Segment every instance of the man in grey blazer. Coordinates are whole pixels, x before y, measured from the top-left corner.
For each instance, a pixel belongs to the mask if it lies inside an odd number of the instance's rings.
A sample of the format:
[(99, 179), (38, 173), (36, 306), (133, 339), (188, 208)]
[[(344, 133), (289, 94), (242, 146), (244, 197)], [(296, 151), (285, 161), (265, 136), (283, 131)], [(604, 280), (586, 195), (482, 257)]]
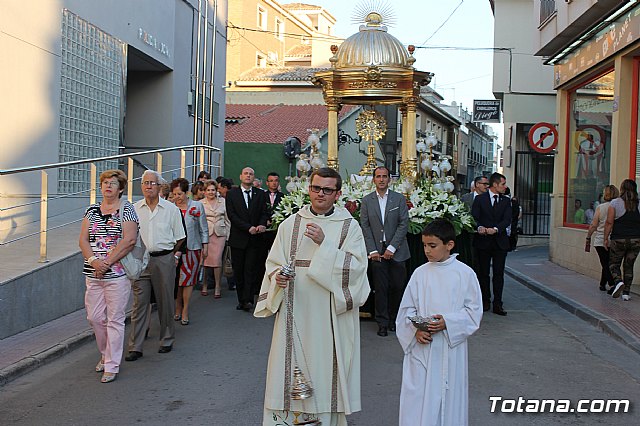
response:
[(489, 183), (487, 176), (476, 176), (472, 184), (473, 189), (468, 193), (461, 196), (461, 200), (468, 208), (470, 212), (474, 200), (476, 196), (481, 194), (487, 192)]
[(390, 174), (386, 167), (378, 167), (374, 170), (373, 177), (376, 190), (362, 198), (360, 223), (370, 261), (371, 274), (374, 286), (375, 296), (375, 318), (379, 327), (378, 336), (387, 336), (389, 331), (395, 331), (395, 321), (406, 283), (405, 261), (411, 257), (406, 237), (409, 217), (406, 199), (402, 194), (389, 190)]

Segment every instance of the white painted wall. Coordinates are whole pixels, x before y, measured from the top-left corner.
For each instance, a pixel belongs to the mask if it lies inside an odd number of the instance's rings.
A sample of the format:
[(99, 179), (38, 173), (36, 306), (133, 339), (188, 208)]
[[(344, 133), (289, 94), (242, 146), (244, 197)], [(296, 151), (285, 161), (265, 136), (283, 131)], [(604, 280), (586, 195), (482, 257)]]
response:
[[(553, 66), (543, 65), (543, 59), (532, 55), (536, 48), (534, 31), (536, 18), (533, 13), (535, 0), (495, 0), (494, 44), (495, 48), (512, 48), (511, 65), (508, 51), (494, 51), (493, 82), (493, 91), (502, 93), (515, 92), (553, 94)], [(505, 115), (509, 112), (505, 109)]]

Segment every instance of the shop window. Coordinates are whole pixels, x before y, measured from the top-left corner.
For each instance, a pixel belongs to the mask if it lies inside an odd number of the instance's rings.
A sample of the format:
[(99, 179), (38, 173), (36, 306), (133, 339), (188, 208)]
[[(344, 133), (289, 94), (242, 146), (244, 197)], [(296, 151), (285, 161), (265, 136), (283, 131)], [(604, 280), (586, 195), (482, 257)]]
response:
[(566, 169), (565, 183), (566, 189), (564, 216), (565, 225), (574, 226), (587, 226), (592, 212), (601, 201), (601, 195), (604, 186), (610, 184), (610, 153), (612, 118), (614, 106), (614, 84), (615, 72), (611, 71), (575, 89), (570, 93)]

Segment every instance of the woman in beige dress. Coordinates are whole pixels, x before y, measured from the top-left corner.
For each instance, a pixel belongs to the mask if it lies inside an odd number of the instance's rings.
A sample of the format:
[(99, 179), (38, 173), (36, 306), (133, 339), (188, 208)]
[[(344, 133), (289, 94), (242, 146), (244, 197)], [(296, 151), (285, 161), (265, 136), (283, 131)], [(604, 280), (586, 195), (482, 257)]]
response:
[(201, 201), (204, 207), (209, 231), (209, 255), (204, 261), (205, 273), (201, 294), (204, 296), (208, 295), (207, 286), (213, 270), (214, 280), (215, 280), (214, 295), (216, 299), (221, 297), (220, 287), (222, 275), (222, 257), (226, 241), (229, 235), (230, 223), (226, 213), (225, 199), (219, 195), (217, 182), (209, 180), (204, 183), (205, 187), (205, 198)]

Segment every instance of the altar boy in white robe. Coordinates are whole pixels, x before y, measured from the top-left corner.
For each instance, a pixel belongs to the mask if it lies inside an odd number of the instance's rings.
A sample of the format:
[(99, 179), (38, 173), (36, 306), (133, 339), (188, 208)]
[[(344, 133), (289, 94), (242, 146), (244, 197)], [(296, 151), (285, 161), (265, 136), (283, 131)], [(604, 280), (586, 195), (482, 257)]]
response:
[[(445, 219), (436, 219), (427, 225), (422, 232), (422, 241), (428, 262), (415, 270), (405, 291), (397, 318), (397, 336), (404, 351), (403, 372), (400, 401), (399, 426), (456, 425), (468, 425), (468, 383), (467, 340), (479, 327), (483, 313), (480, 287), (474, 271), (450, 253), (454, 246), (455, 232), (453, 225)], [(418, 330), (409, 319), (417, 315), (423, 317), (434, 317), (427, 331)]]
[[(341, 177), (334, 169), (322, 168), (311, 175), (309, 190), (311, 204), (304, 207), (281, 224), (266, 263), (266, 270), (254, 315), (261, 318), (276, 314), (267, 370), (263, 425), (321, 424), (325, 426), (347, 426), (346, 415), (361, 410), (360, 389), (360, 328), (358, 307), (364, 304), (370, 291), (366, 273), (368, 258), (361, 228), (346, 209), (333, 205), (340, 196)], [(296, 368), (301, 371), (307, 384), (313, 386), (313, 394), (304, 399), (295, 397), (296, 384)], [(282, 267), (289, 264), (296, 270), (294, 279), (279, 273)]]

